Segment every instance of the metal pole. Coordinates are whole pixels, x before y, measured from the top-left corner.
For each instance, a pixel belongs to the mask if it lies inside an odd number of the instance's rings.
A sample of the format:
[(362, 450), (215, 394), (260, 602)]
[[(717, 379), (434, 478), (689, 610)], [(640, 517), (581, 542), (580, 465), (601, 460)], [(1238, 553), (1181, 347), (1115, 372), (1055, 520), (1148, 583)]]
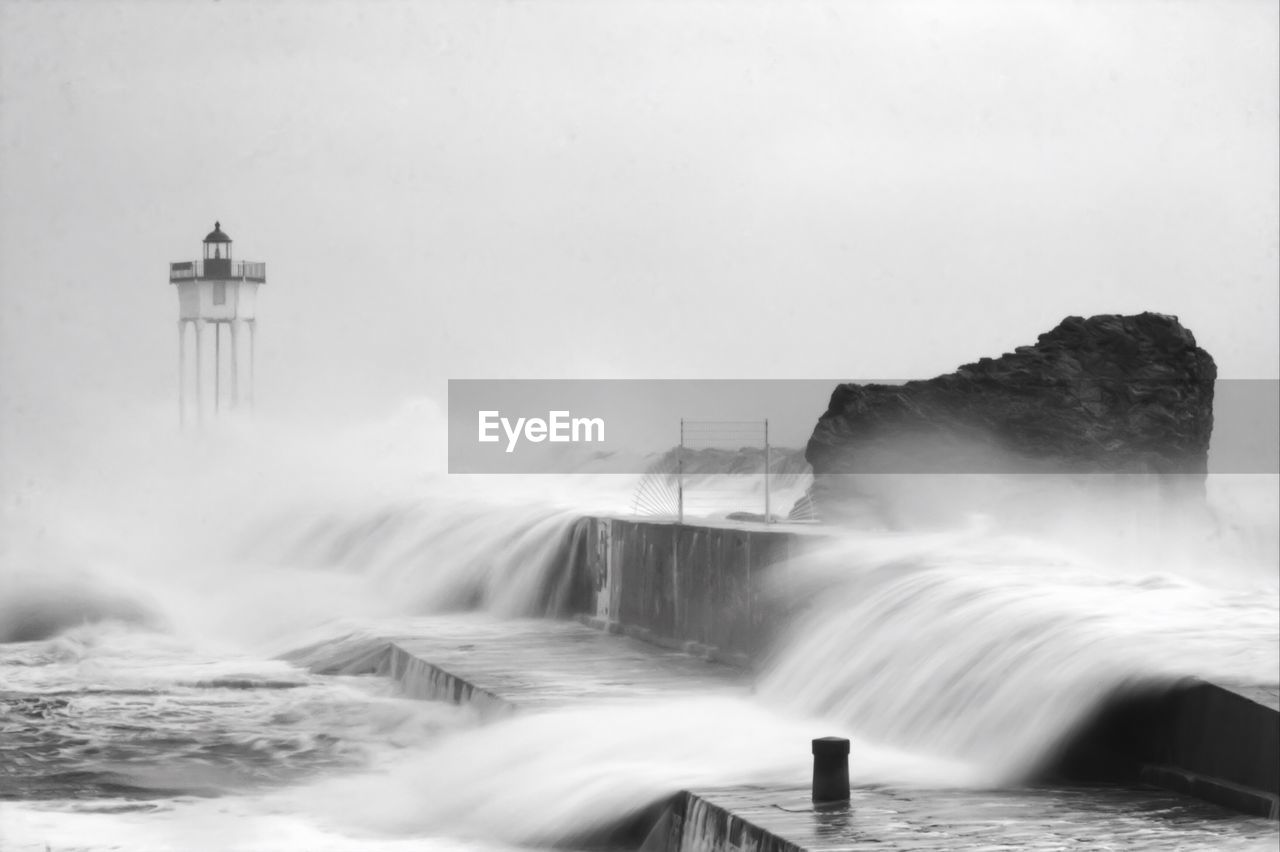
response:
[(684, 502), (683, 489), (683, 459), (684, 437), (684, 418), (680, 419), (680, 443), (677, 452), (677, 480), (678, 502), (678, 523), (683, 523)]
[(185, 427), (185, 412), (186, 408), (185, 399), (186, 372), (185, 367), (185, 321), (181, 319), (178, 322), (179, 339), (178, 354), (178, 386), (179, 420), (180, 427)]
[(770, 447), (769, 440), (768, 419), (765, 419), (764, 424), (764, 506), (765, 524), (771, 523), (770, 486)]

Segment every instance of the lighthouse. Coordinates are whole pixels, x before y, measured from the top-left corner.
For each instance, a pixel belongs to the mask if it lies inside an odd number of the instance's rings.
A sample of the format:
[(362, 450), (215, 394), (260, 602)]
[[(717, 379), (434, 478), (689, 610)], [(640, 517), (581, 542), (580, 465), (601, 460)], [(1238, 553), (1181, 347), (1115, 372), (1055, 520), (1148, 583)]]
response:
[[(242, 402), (241, 391), (244, 378), (245, 401), (252, 407), (254, 396), (254, 360), (256, 339), (256, 301), (258, 287), (265, 284), (265, 263), (233, 259), (231, 238), (216, 221), (214, 228), (203, 240), (203, 256), (200, 260), (170, 262), (169, 282), (177, 288), (179, 305), (178, 331), (179, 401), (179, 420), (185, 424), (190, 406), (188, 384), (193, 385), (196, 420), (203, 420), (206, 404), (205, 379), (207, 371), (204, 362), (206, 350), (211, 349), (213, 378), (211, 402), (215, 417), (226, 407), (235, 408)], [(194, 370), (188, 368), (187, 338), (194, 342)], [(247, 373), (242, 377), (242, 349), (247, 344)]]

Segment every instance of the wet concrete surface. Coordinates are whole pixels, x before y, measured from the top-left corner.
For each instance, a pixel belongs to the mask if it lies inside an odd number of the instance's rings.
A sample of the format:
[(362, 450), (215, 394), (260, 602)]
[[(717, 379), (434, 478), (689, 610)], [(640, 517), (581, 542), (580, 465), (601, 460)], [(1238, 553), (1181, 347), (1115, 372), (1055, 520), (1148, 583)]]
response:
[[(485, 703), (521, 710), (552, 708), (573, 702), (676, 695), (745, 694), (751, 690), (748, 673), (686, 654), (674, 653), (629, 637), (612, 635), (575, 622), (544, 620), (497, 620), (468, 615), (422, 619), (408, 630), (384, 637), (400, 659), (383, 672), (400, 680), (409, 694), (423, 697), (452, 699), (463, 683), (484, 696)], [(435, 686), (427, 682), (433, 676), (439, 681)]]
[[(849, 807), (814, 809), (807, 786), (736, 787), (682, 792), (674, 825), (655, 833), (664, 837), (658, 845), (646, 844), (646, 851), (689, 852), (696, 850), (811, 850), (829, 852), (864, 850), (953, 850), (971, 852), (998, 850), (1255, 850), (1280, 848), (1280, 832), (1275, 821), (1249, 816), (1151, 785), (990, 790), (854, 788)], [(565, 620), (497, 620), (470, 614), (417, 620), (385, 636), (386, 649), (377, 671), (397, 679), (408, 695), (467, 703), (494, 715), (550, 709), (582, 701), (623, 700), (656, 695), (749, 694), (750, 673)]]
[(690, 791), (678, 807), (681, 815), (666, 842), (655, 847), (669, 851), (698, 849), (780, 850), (803, 849), (815, 852), (851, 852), (863, 850), (930, 852), (1012, 850), (1140, 850), (1275, 850), (1280, 839), (1275, 822), (1246, 817), (1208, 803), (1153, 788), (1054, 788), (988, 791), (853, 789), (849, 806), (814, 808), (807, 788), (739, 787)]

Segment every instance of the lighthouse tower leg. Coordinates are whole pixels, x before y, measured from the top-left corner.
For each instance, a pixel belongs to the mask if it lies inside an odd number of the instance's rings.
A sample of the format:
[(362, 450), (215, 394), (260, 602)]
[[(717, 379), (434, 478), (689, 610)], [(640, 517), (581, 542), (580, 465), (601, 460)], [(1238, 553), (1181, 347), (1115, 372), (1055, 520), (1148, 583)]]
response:
[(221, 323), (214, 320), (215, 336), (214, 373), (214, 406), (215, 418), (219, 416), (221, 400), (221, 334), (220, 336)]
[(179, 338), (178, 343), (178, 391), (179, 413), (179, 426), (185, 425), (185, 412), (186, 408), (185, 399), (186, 372), (185, 365), (185, 321), (180, 319), (178, 323)]
[(249, 335), (249, 356), (248, 397), (249, 407), (252, 411), (255, 403), (255, 387), (256, 379), (255, 370), (256, 348), (256, 320), (252, 319), (247, 320)]
[(204, 413), (204, 406), (202, 384), (203, 386), (203, 358), (202, 353), (203, 347), (202, 343), (204, 320), (194, 320), (196, 357), (195, 362), (196, 369), (195, 380), (195, 388), (197, 415), (197, 423), (203, 423)]
[(239, 367), (238, 360), (239, 340), (238, 329), (240, 322), (233, 319), (230, 323), (230, 364), (231, 394), (231, 409), (237, 409), (239, 401)]

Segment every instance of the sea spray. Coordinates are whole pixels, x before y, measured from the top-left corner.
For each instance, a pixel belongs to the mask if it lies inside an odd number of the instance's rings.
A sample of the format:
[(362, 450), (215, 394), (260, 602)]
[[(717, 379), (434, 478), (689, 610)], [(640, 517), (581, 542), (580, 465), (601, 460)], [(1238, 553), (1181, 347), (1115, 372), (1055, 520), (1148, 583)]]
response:
[(473, 501), (460, 504), (436, 498), (315, 519), (304, 517), (292, 524), (282, 522), (273, 536), (259, 536), (253, 558), (283, 565), (304, 565), (361, 576), (388, 600), (397, 602), (402, 613), (425, 613), (479, 608), (512, 617), (565, 615), (565, 571), (573, 525), (583, 516), (579, 510), (523, 505), (488, 505)]
[(758, 688), (763, 701), (800, 712), (817, 713), (848, 726), (856, 736), (918, 752), (974, 762), (1009, 782), (1022, 780), (1105, 700), (1126, 689), (1169, 685), (1190, 675), (1260, 683), (1273, 680), (1280, 656), (1276, 639), (1277, 603), (1273, 597), (1164, 578), (1142, 570), (1099, 565), (1047, 542), (1006, 536), (978, 526), (967, 532), (915, 537), (883, 534), (848, 541), (790, 566), (776, 578), (772, 593), (799, 609), (783, 642), (771, 658)]
[(27, 456), (6, 455), (6, 474), (23, 486), (0, 512), (0, 638), (35, 638), (86, 621), (126, 618), (234, 648), (287, 645), (287, 636), (328, 623), (479, 606), (509, 614), (555, 614), (565, 607), (560, 551), (576, 516), (625, 510), (633, 490), (635, 476), (446, 476), (441, 460), (423, 450), (443, 442), (444, 423), (431, 403), (410, 403), (382, 422), (325, 425), (264, 418), (230, 420), (215, 430), (178, 434), (167, 411), (102, 416), (92, 427), (66, 422), (62, 455), (42, 444)]
[[(375, 772), (338, 779), (281, 794), (298, 797), (297, 806), (325, 814), (334, 826), (359, 826), (383, 835), (440, 834), (540, 845), (589, 844), (607, 836), (631, 818), (683, 788), (753, 784), (806, 785), (812, 760), (808, 746), (815, 732), (834, 733), (817, 720), (778, 714), (745, 697), (656, 697), (631, 701), (575, 705), (544, 712), (524, 714), (450, 737)], [(984, 783), (982, 773), (958, 763), (910, 755), (858, 742), (849, 763), (856, 783), (964, 786)]]
[[(428, 435), (415, 411), (388, 426), (342, 429), (235, 423), (222, 433), (182, 438), (144, 429), (113, 442), (110, 424), (95, 424), (95, 443), (70, 443), (91, 474), (35, 481), (3, 518), (30, 541), (55, 540), (58, 548), (8, 548), (0, 573), (19, 588), (54, 575), (145, 608), (147, 620), (123, 624), (110, 608), (80, 611), (55, 638), (1, 646), (9, 685), (37, 696), (22, 724), (50, 740), (56, 782), (44, 804), (6, 804), (0, 818), (6, 848), (257, 849), (456, 849), (604, 837), (684, 784), (805, 783), (810, 737), (840, 733), (854, 740), (853, 783), (959, 787), (1017, 780), (1103, 696), (1131, 679), (1174, 678), (1186, 673), (1249, 677), (1276, 667), (1275, 565), (1250, 558), (1248, 543), (1267, 544), (1251, 514), (1224, 510), (1236, 529), (1208, 547), (1232, 546), (1233, 560), (1150, 563), (1141, 540), (1109, 560), (1102, 546), (1082, 555), (1047, 541), (1015, 540), (991, 526), (926, 535), (854, 532), (844, 551), (778, 572), (796, 619), (754, 699), (663, 698), (619, 706), (569, 707), (479, 730), (468, 716), (436, 718), (453, 707), (399, 700), (379, 678), (319, 677), (265, 657), (311, 642), (393, 626), (404, 616), (466, 608), (521, 615), (559, 613), (576, 516), (624, 511), (635, 484), (625, 477), (448, 477), (414, 453)], [(58, 727), (80, 717), (99, 743), (137, 757), (127, 774), (97, 753), (67, 748), (75, 733)], [(153, 797), (150, 803), (113, 798), (108, 785), (122, 782)], [(213, 756), (213, 771), (182, 773), (183, 760)], [(99, 774), (83, 790), (68, 781), (79, 771)], [(181, 745), (146, 739), (148, 731), (180, 735)], [(213, 801), (190, 800), (196, 783)], [(1253, 498), (1240, 498), (1237, 509), (1258, 510)], [(76, 715), (57, 709), (62, 699), (77, 704)]]

